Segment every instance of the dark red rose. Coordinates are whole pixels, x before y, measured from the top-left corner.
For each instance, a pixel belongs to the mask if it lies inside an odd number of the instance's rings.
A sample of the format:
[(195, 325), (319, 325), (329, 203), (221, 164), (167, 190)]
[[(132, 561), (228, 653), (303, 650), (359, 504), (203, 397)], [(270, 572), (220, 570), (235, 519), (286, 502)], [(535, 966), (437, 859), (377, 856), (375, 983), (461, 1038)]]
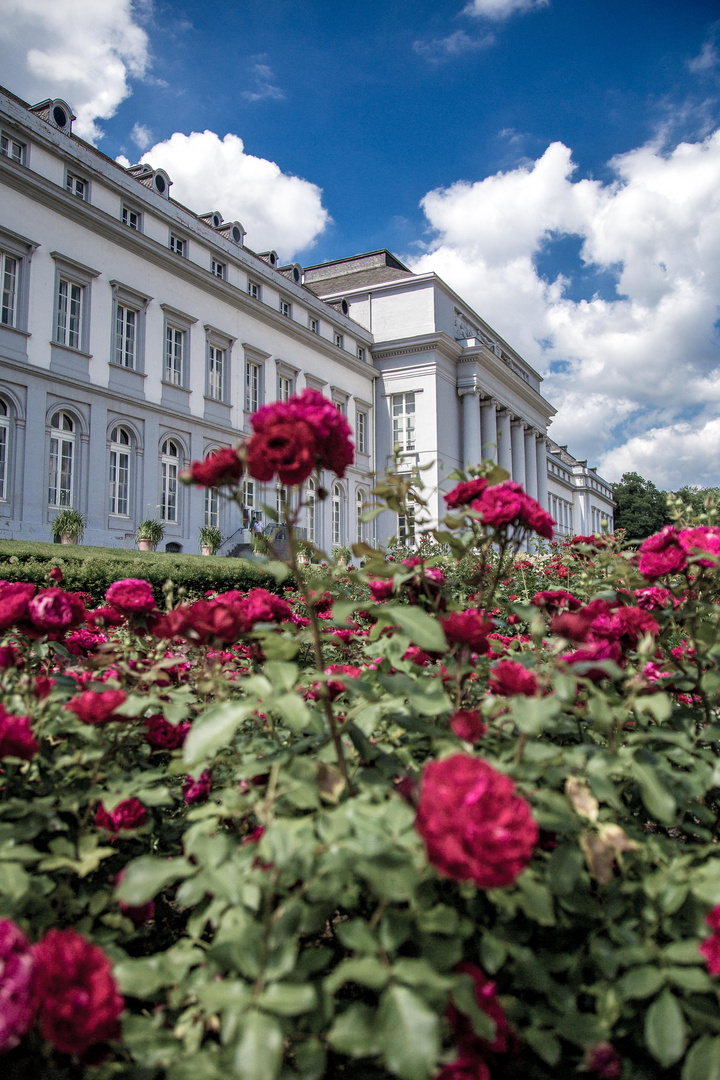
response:
[(460, 962), (456, 968), (456, 972), (469, 975), (473, 980), (475, 1001), (480, 1009), (494, 1021), (495, 1033), (493, 1040), (480, 1039), (475, 1033), (470, 1018), (450, 1001), (446, 1013), (450, 1025), (453, 1031), (461, 1055), (487, 1057), (493, 1055), (502, 1055), (512, 1052), (516, 1053), (518, 1049), (517, 1039), (497, 998), (495, 983), (489, 979), (477, 965), (469, 962)]
[(622, 1075), (622, 1062), (617, 1052), (611, 1043), (604, 1041), (591, 1046), (586, 1047), (582, 1064), (579, 1071), (593, 1074), (603, 1080), (616, 1080)]
[(484, 524), (494, 528), (498, 528), (518, 520), (523, 506), (523, 501), (525, 497), (522, 486), (516, 482), (509, 480), (488, 488), (483, 493), (480, 498), (472, 502), (472, 509), (480, 513)]
[(181, 480), (186, 483), (191, 483), (201, 487), (217, 487), (236, 484), (243, 472), (243, 465), (237, 451), (233, 448), (224, 448), (209, 454), (203, 461), (195, 461), (191, 463), (190, 469), (181, 473)]
[(462, 709), (455, 712), (450, 720), (450, 728), (459, 738), (472, 743), (476, 742), (488, 731), (487, 726), (482, 720), (479, 710), (475, 709)]
[(122, 625), (125, 621), (125, 616), (116, 608), (108, 605), (97, 608), (87, 613), (87, 619), (88, 625), (95, 626), (110, 627)]
[(316, 464), (316, 443), (312, 429), (303, 420), (289, 420), (267, 425), (263, 430), (252, 435), (247, 448), (247, 464), (249, 474), (256, 479), (266, 482), (276, 475), (281, 483), (292, 486), (301, 484), (312, 474)]
[(28, 615), (33, 626), (38, 629), (50, 632), (61, 632), (72, 626), (74, 619), (74, 613), (67, 592), (55, 586), (40, 590), (28, 603)]
[(22, 666), (24, 662), (21, 652), (15, 646), (9, 645), (4, 646), (0, 646), (0, 669), (4, 669)]
[(335, 405), (316, 390), (307, 387), (300, 395), (294, 395), (285, 402), (276, 402), (263, 407), (250, 418), (255, 435), (251, 438), (248, 452), (256, 435), (263, 434), (270, 428), (302, 422), (310, 429), (312, 437), (311, 447), (315, 466), (319, 469), (326, 468), (341, 478), (354, 459), (354, 447), (351, 441), (352, 433), (347, 420)]
[(13, 757), (28, 761), (39, 751), (39, 745), (32, 732), (30, 718), (26, 716), (17, 716), (9, 714), (1, 704), (0, 707), (0, 759), (7, 757)]
[(126, 720), (126, 717), (114, 715), (114, 711), (126, 700), (126, 693), (121, 690), (108, 690), (99, 692), (91, 691), (86, 691), (66, 703), (65, 708), (74, 713), (81, 722), (88, 724), (103, 724), (111, 720)]
[(27, 617), (28, 604), (31, 597), (35, 594), (36, 588), (34, 584), (26, 582), (16, 582), (12, 583), (2, 582), (0, 586), (0, 632), (7, 630)]
[(40, 999), (39, 1020), (42, 1035), (61, 1053), (83, 1056), (90, 1047), (121, 1038), (120, 1018), (124, 1005), (112, 976), (110, 962), (101, 949), (89, 942), (72, 928), (63, 930), (51, 929), (35, 948)]
[(666, 526), (659, 532), (643, 541), (639, 549), (638, 569), (646, 578), (655, 579), (667, 574), (680, 572), (687, 567), (686, 549), (679, 544), (679, 532), (672, 526)]
[(565, 590), (552, 590), (548, 591), (542, 591), (535, 594), (531, 601), (533, 605), (543, 609), (550, 613), (556, 613), (564, 610), (573, 611), (578, 609), (582, 606), (581, 601)]
[(420, 801), (415, 825), (425, 844), (429, 860), (442, 875), (457, 880), (472, 880), (480, 888), (498, 888), (511, 884), (530, 861), (539, 833), (527, 802), (515, 793), (515, 785), (509, 777), (497, 771), (484, 760), (457, 753), (446, 759), (428, 764), (423, 772)]
[(601, 599), (596, 599), (579, 610), (562, 612), (551, 619), (550, 627), (554, 633), (571, 641), (584, 642), (590, 639), (593, 625), (596, 619), (600, 616), (610, 614), (612, 610), (609, 604)]
[(534, 696), (538, 690), (537, 678), (535, 674), (524, 667), (521, 663), (507, 659), (501, 659), (490, 672), (488, 685), (492, 693), (501, 696)]
[(178, 607), (150, 620), (148, 626), (148, 631), (157, 638), (168, 639), (185, 635), (190, 624), (187, 607)]
[(449, 509), (454, 509), (460, 506), (464, 506), (468, 505), (481, 496), (487, 488), (488, 484), (487, 480), (481, 477), (468, 481), (460, 482), (448, 493), (444, 497), (446, 504)]
[(145, 721), (146, 731), (145, 740), (153, 749), (169, 751), (182, 747), (191, 727), (190, 722), (182, 722), (176, 725), (171, 724), (162, 714), (158, 713), (148, 717)]
[(699, 950), (705, 957), (709, 973), (714, 976), (720, 974), (720, 905), (717, 905), (706, 917), (705, 922), (714, 932), (700, 944)]
[(199, 802), (203, 802), (207, 800), (212, 789), (212, 781), (211, 774), (207, 771), (203, 771), (199, 777), (195, 778), (188, 776), (182, 787), (185, 802), (189, 805)]
[(105, 829), (109, 832), (116, 833), (138, 828), (145, 824), (147, 817), (147, 810), (138, 799), (132, 797), (118, 803), (112, 811), (108, 812), (102, 802), (98, 807), (94, 819), (97, 827)]
[(59, 583), (63, 580), (63, 575), (62, 570), (58, 567), (52, 567), (48, 572), (47, 577), (52, 580)]
[(485, 618), (484, 612), (472, 608), (459, 612), (453, 612), (440, 619), (447, 640), (450, 645), (456, 644), (465, 645), (476, 653), (483, 654), (489, 651), (488, 636), (494, 629), (494, 623)]
[(147, 613), (155, 610), (156, 606), (152, 587), (149, 582), (142, 579), (124, 579), (112, 583), (107, 590), (105, 596), (107, 603), (125, 614)]

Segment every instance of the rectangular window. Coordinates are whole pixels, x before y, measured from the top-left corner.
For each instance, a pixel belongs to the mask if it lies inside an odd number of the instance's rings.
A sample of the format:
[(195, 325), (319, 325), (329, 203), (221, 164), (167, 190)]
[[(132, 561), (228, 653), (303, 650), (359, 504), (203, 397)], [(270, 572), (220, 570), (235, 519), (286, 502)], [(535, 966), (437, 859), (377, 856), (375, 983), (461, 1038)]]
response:
[(261, 295), (261, 289), (260, 284), (250, 279), (248, 281), (248, 294), (252, 297), (259, 300)]
[(358, 345), (357, 352), (357, 358), (361, 361), (365, 362), (365, 348)]
[(413, 506), (407, 506), (407, 513), (398, 515), (398, 536), (401, 543), (406, 546), (411, 547), (415, 545), (415, 512)]
[(341, 349), (344, 347), (344, 335), (335, 331), (334, 336), (334, 342), (336, 346)]
[(251, 361), (246, 361), (245, 370), (245, 411), (252, 413), (256, 412), (260, 406), (261, 370), (261, 366)]
[(220, 511), (219, 492), (217, 488), (205, 488), (204, 507), (204, 525), (219, 529)]
[(77, 283), (61, 277), (58, 284), (56, 331), (55, 339), (57, 343), (73, 348), (79, 349), (81, 345), (83, 288)]
[(410, 452), (415, 450), (415, 392), (404, 393), (392, 395), (391, 402), (393, 426), (393, 444), (400, 446), (401, 451)]
[(221, 401), (224, 400), (223, 393), (224, 364), (225, 360), (225, 350), (212, 345), (208, 346), (208, 397)]
[(116, 316), (115, 353), (115, 363), (126, 368), (135, 369), (137, 358), (137, 344), (138, 312), (134, 309), (117, 303)]
[(276, 488), (276, 509), (279, 522), (285, 522), (287, 517), (288, 499), (287, 487), (281, 486)]
[(129, 494), (130, 460), (129, 452), (118, 448), (110, 449), (109, 469), (109, 511), (110, 515), (129, 516)]
[(287, 401), (293, 392), (293, 379), (283, 375), (278, 375), (277, 396), (277, 401)]
[(184, 385), (184, 357), (186, 332), (175, 327), (166, 326), (165, 376), (165, 381), (174, 385), (180, 386)]
[(75, 174), (68, 172), (66, 178), (66, 190), (70, 193), (83, 200), (87, 198), (89, 186), (87, 181)]
[(305, 502), (306, 506), (305, 517), (306, 524), (307, 540), (313, 543), (316, 541), (316, 491), (314, 483), (308, 483), (305, 495)]
[(187, 249), (187, 245), (185, 240), (173, 234), (170, 234), (170, 250), (182, 257), (186, 257)]
[(345, 417), (347, 417), (347, 400), (339, 398), (333, 401), (335, 406), (341, 414)]
[(211, 273), (221, 279), (225, 280), (227, 275), (227, 268), (225, 263), (212, 259), (211, 268)]
[(285, 317), (292, 318), (292, 304), (289, 302), (281, 298), (279, 306), (280, 313)]
[(7, 500), (7, 476), (8, 454), (8, 431), (7, 420), (0, 424), (0, 500)]
[(309, 328), (311, 332), (315, 333), (319, 333), (319, 320), (310, 316), (309, 321)]
[(125, 225), (132, 229), (140, 231), (140, 215), (138, 211), (133, 210), (127, 206), (123, 205), (122, 210), (122, 220)]
[(358, 453), (367, 454), (367, 413), (358, 409), (356, 412), (356, 445)]
[(25, 145), (3, 131), (0, 135), (0, 154), (6, 156), (19, 163), (24, 163), (25, 155)]
[(253, 512), (255, 505), (255, 485), (253, 480), (244, 480), (242, 491), (243, 515), (243, 519), (245, 527), (249, 527), (253, 516)]
[(17, 303), (19, 268), (18, 260), (0, 252), (0, 269), (2, 290), (0, 312), (0, 322), (5, 325), (16, 326), (17, 322)]

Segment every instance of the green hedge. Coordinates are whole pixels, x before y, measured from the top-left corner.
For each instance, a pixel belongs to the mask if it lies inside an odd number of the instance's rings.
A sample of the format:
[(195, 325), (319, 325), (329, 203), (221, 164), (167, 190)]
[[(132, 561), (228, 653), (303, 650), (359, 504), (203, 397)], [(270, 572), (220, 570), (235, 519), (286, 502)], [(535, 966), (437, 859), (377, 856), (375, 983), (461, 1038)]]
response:
[(261, 586), (273, 592), (281, 591), (277, 579), (263, 565), (236, 558), (142, 552), (131, 550), (84, 546), (64, 546), (39, 542), (0, 541), (0, 579), (11, 581), (30, 581), (40, 586), (50, 585), (46, 574), (52, 566), (59, 566), (63, 573), (63, 587), (88, 593), (100, 604), (110, 583), (125, 578), (143, 578), (152, 584), (158, 604), (164, 608), (163, 587), (168, 580), (172, 580), (176, 591), (183, 589), (189, 598), (196, 598), (211, 589), (221, 591), (232, 589), (245, 590)]

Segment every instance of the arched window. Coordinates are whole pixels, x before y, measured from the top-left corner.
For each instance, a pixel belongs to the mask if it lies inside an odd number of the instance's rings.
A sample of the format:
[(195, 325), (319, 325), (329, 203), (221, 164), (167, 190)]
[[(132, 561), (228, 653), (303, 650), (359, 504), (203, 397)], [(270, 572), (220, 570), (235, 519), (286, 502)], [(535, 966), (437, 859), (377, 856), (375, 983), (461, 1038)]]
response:
[(52, 416), (51, 424), (48, 501), (50, 507), (72, 507), (73, 503), (76, 459), (76, 421), (67, 411), (60, 410)]
[(288, 491), (286, 486), (278, 485), (275, 492), (276, 496), (276, 510), (279, 523), (283, 523), (287, 520), (288, 502)]
[(408, 547), (414, 547), (415, 543), (415, 509), (412, 503), (408, 503), (407, 509), (407, 513), (398, 515), (398, 536), (401, 543)]
[(175, 523), (178, 521), (178, 475), (180, 463), (180, 450), (177, 442), (172, 439), (166, 439), (163, 443), (161, 449), (161, 512), (163, 521)]
[(367, 538), (367, 523), (363, 522), (361, 518), (366, 500), (366, 492), (361, 488), (356, 489), (356, 538), (359, 543), (365, 542)]
[[(218, 528), (220, 519), (220, 500), (218, 488), (204, 488), (204, 512), (203, 525)], [(206, 452), (205, 459), (217, 452), (216, 449), (210, 449)]]
[(317, 508), (316, 499), (316, 486), (313, 478), (309, 478), (306, 485), (305, 498), (306, 509), (305, 513), (307, 540), (312, 543), (316, 543), (316, 512)]
[(0, 399), (0, 500), (6, 501), (8, 497), (8, 467), (10, 436), (10, 420), (8, 407), (5, 402)]
[(332, 488), (331, 507), (332, 537), (332, 545), (337, 546), (342, 545), (343, 541), (342, 515), (343, 503), (343, 491), (340, 483), (335, 483)]
[(119, 516), (130, 516), (130, 458), (132, 441), (129, 432), (121, 426), (117, 426), (112, 429), (110, 436), (109, 463), (109, 514)]

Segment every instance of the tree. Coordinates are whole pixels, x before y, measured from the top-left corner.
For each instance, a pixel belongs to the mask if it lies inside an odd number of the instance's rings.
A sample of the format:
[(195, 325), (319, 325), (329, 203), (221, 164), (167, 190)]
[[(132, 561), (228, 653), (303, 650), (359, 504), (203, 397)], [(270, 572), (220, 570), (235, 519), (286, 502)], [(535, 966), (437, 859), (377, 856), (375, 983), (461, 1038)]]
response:
[(658, 531), (671, 520), (668, 513), (665, 493), (657, 489), (651, 481), (645, 479), (635, 472), (624, 473), (620, 482), (613, 485), (613, 494), (616, 502), (615, 519), (615, 528), (624, 528), (629, 540), (641, 540)]

